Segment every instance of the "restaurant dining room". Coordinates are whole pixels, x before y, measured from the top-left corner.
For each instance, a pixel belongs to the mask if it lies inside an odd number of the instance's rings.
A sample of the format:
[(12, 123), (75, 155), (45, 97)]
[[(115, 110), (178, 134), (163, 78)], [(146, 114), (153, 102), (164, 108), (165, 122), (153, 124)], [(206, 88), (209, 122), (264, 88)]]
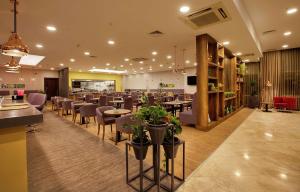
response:
[(27, 0), (0, 0), (0, 192), (144, 192), (148, 191), (187, 192), (300, 192), (300, 32), (299, 17), (300, 1), (292, 0), (91, 0), (53, 0), (49, 1)]

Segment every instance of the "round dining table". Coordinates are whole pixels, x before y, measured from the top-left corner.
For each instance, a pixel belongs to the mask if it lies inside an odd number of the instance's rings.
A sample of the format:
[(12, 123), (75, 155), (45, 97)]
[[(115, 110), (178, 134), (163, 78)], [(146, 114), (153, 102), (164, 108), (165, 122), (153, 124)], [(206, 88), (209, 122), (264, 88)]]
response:
[[(125, 115), (131, 113), (131, 111), (126, 109), (111, 109), (113, 110), (108, 110), (104, 111), (104, 114), (107, 116), (112, 116), (116, 118), (121, 117), (119, 116)], [(115, 137), (111, 137), (110, 139), (115, 142), (119, 142), (127, 139), (123, 137), (122, 136), (120, 131), (116, 131), (116, 135)]]

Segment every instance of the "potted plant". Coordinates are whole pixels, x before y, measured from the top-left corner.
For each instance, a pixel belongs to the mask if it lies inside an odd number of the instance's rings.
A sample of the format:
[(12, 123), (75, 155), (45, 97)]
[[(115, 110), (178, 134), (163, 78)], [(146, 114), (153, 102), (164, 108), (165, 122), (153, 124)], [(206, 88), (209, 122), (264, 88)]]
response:
[[(179, 144), (180, 144), (180, 139), (176, 136), (178, 135), (182, 132), (182, 128), (180, 124), (180, 122), (177, 118), (173, 116), (169, 116), (168, 120), (170, 124), (169, 128), (166, 131), (165, 138), (164, 136), (163, 146), (165, 153), (165, 157), (168, 159), (175, 158), (177, 153)], [(174, 140), (174, 154), (173, 152), (173, 148), (172, 144)], [(174, 136), (173, 134), (172, 132), (174, 132)]]
[(166, 129), (167, 128), (168, 124), (165, 120), (168, 114), (166, 110), (163, 107), (159, 106), (149, 106), (147, 107), (142, 107), (136, 114), (137, 118), (145, 123), (149, 131), (151, 139), (153, 144), (162, 144)]
[[(150, 146), (150, 142), (147, 133), (146, 135), (146, 131), (143, 126), (144, 125), (133, 125), (132, 127), (131, 125), (132, 131), (132, 140), (131, 144), (132, 144), (135, 156), (137, 160), (144, 160), (146, 156), (148, 149), (149, 144)], [(142, 157), (141, 155), (142, 152)]]

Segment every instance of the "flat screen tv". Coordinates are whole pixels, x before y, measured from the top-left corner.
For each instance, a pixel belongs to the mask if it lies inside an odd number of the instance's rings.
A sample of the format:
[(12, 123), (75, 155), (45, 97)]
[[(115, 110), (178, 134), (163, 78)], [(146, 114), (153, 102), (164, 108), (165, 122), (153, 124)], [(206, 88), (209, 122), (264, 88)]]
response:
[(197, 76), (187, 76), (187, 84), (190, 85), (196, 85), (197, 83)]

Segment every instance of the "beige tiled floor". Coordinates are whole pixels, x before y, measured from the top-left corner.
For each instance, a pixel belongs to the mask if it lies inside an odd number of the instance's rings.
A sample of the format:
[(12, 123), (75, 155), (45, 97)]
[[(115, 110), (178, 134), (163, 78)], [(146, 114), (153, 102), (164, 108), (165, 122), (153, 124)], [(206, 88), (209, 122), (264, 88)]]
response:
[(293, 192), (300, 191), (300, 113), (281, 113), (277, 112), (267, 113), (256, 110), (242, 123), (212, 155), (193, 172), (182, 187), (177, 191), (182, 192), (208, 191), (213, 192), (225, 191), (228, 192), (259, 192), (264, 191), (277, 192)]

